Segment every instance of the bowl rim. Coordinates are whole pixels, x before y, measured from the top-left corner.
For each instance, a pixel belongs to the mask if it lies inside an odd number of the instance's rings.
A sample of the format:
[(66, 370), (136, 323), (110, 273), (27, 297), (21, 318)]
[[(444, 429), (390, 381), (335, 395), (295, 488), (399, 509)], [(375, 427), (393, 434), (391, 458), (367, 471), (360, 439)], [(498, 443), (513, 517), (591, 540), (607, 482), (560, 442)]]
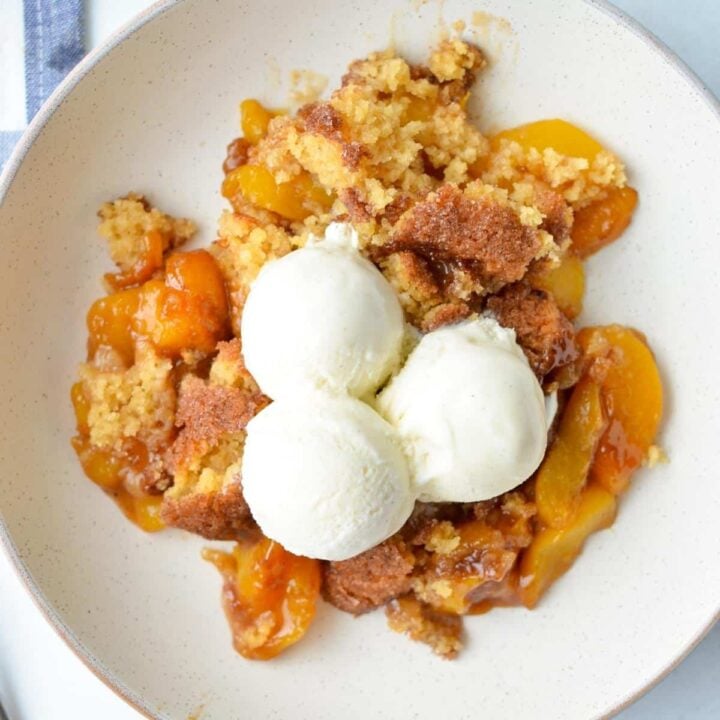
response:
[[(119, 27), (80, 61), (58, 85), (23, 132), (0, 175), (0, 204), (1, 206), (29, 150), (43, 129), (68, 96), (92, 69), (108, 54), (144, 26), (187, 0), (157, 0)], [(0, 506), (0, 545), (25, 589), (42, 615), (77, 658), (113, 692), (148, 720), (164, 720), (163, 716), (154, 712), (129, 688), (97, 659), (64, 622), (43, 592), (25, 564), (11, 536)], [(699, 96), (720, 122), (720, 101), (698, 75), (681, 58), (653, 33), (624, 11), (616, 7), (608, 0), (576, 0), (608, 16), (626, 31), (632, 33), (654, 52), (659, 55), (697, 91)], [(715, 613), (698, 631), (679, 655), (672, 659), (661, 672), (636, 691), (619, 700), (610, 710), (595, 720), (607, 720), (627, 708), (661, 682), (690, 655), (720, 619), (720, 600)]]

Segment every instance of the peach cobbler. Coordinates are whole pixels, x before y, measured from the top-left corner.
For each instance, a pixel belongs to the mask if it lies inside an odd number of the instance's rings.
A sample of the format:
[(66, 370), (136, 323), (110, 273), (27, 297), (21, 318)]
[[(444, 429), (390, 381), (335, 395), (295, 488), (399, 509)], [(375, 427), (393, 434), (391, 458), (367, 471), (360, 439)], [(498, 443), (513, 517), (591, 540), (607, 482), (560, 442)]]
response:
[(242, 135), (228, 145), (221, 190), (231, 207), (220, 218), (216, 240), (207, 249), (183, 250), (196, 231), (193, 221), (171, 217), (133, 192), (99, 208), (100, 230), (117, 270), (104, 276), (107, 294), (92, 304), (87, 315), (88, 353), (71, 393), (78, 425), (73, 444), (85, 472), (144, 531), (174, 527), (234, 545), (203, 552), (223, 576), (223, 601), (237, 651), (247, 658), (270, 659), (301, 638), (312, 622), (319, 597), (353, 615), (384, 607), (390, 628), (429, 645), (441, 657), (454, 658), (462, 646), (462, 616), (512, 604), (532, 608), (576, 559), (589, 535), (610, 525), (634, 470), (664, 458), (655, 438), (662, 412), (662, 387), (653, 355), (640, 331), (617, 325), (576, 328), (585, 290), (583, 260), (624, 233), (638, 201), (619, 158), (578, 127), (561, 120), (542, 120), (486, 136), (470, 121), (466, 108), (475, 77), (487, 65), (482, 51), (465, 41), (446, 39), (431, 53), (427, 65), (412, 65), (389, 50), (355, 61), (329, 99), (305, 105), (292, 115), (248, 99), (241, 104)]

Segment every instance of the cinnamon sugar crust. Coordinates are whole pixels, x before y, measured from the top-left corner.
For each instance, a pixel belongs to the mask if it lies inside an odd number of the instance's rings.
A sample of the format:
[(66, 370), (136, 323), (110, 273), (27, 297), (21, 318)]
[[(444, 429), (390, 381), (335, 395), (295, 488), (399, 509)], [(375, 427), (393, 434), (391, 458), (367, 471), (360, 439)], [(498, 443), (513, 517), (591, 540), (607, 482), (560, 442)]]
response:
[(496, 295), (489, 297), (487, 301), (487, 309), (493, 313), (501, 325), (515, 330), (518, 342), (524, 351), (533, 370), (541, 378), (575, 361), (580, 354), (574, 339), (575, 334), (573, 325), (558, 307), (553, 297), (543, 290), (535, 289), (524, 283), (516, 283), (505, 288)]
[(248, 393), (239, 388), (208, 384), (203, 380), (190, 374), (181, 383), (175, 420), (176, 425), (180, 431), (168, 454), (168, 465), (173, 473), (180, 467), (189, 464), (193, 458), (216, 446), (223, 436), (242, 432), (249, 421), (269, 401), (260, 393)]
[(400, 536), (394, 536), (379, 545), (351, 559), (325, 563), (322, 590), (326, 600), (337, 607), (349, 613), (360, 614), (381, 606), (391, 599), (410, 590), (410, 575), (414, 566), (414, 557)]
[(511, 208), (489, 199), (471, 199), (456, 187), (448, 185), (441, 188), (402, 217), (390, 237), (389, 243), (381, 248), (380, 252), (410, 251), (418, 254), (441, 271), (445, 264), (456, 264), (467, 268), (474, 275), (491, 283), (509, 283), (522, 278), (530, 262), (540, 250), (541, 242), (534, 228), (523, 225), (518, 216)]
[(558, 246), (564, 248), (569, 244), (573, 218), (572, 209), (560, 194), (545, 187), (537, 187), (535, 194), (535, 198), (538, 208), (544, 217), (540, 229), (547, 231), (552, 237)]
[(343, 120), (341, 115), (327, 102), (316, 102), (303, 106), (298, 112), (298, 117), (304, 122), (305, 130), (310, 133), (321, 135), (330, 140), (342, 142), (345, 139), (342, 131), (343, 125)]
[(191, 493), (177, 498), (165, 496), (161, 509), (161, 517), (167, 525), (181, 529), (215, 540), (236, 540), (245, 538), (250, 533), (259, 533), (244, 497), (239, 479), (216, 491)]
[(470, 305), (461, 301), (452, 301), (439, 304), (430, 310), (424, 317), (420, 326), (420, 330), (427, 333), (447, 325), (455, 324), (469, 317), (473, 312)]
[(439, 612), (411, 595), (391, 600), (386, 606), (386, 615), (390, 629), (405, 634), (412, 640), (423, 643), (429, 646), (435, 654), (445, 659), (454, 659), (462, 647), (462, 636), (463, 624), (460, 616)]
[(368, 222), (373, 216), (373, 210), (372, 205), (364, 200), (360, 191), (356, 188), (345, 188), (339, 191), (339, 197), (347, 209), (348, 216), (351, 222), (356, 224)]
[(239, 339), (218, 343), (218, 352), (210, 368), (207, 380), (191, 374), (184, 377), (180, 384), (175, 423), (180, 432), (166, 454), (166, 464), (173, 474), (175, 484), (164, 494), (161, 514), (166, 524), (197, 533), (211, 539), (232, 539), (257, 528), (243, 495), (240, 470), (245, 437), (245, 426), (269, 401), (260, 391), (244, 365)]

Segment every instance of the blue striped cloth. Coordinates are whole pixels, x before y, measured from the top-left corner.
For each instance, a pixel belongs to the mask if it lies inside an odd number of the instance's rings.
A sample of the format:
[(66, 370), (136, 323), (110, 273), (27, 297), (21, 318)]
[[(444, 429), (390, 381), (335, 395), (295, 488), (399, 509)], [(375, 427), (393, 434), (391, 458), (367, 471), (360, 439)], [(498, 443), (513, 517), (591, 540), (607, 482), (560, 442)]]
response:
[[(84, 21), (82, 0), (9, 0), (22, 4), (22, 19), (23, 29), (13, 28), (9, 41), (24, 46), (25, 123), (29, 123), (47, 98), (58, 84), (85, 54), (83, 31)], [(4, 164), (22, 133), (23, 127), (0, 130), (0, 170)]]

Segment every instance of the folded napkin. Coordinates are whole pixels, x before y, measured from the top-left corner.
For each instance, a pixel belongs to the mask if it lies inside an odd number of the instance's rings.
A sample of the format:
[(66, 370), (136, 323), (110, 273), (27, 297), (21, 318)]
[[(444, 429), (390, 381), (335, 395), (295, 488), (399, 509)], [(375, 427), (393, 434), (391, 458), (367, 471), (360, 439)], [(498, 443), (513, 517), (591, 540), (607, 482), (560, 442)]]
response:
[(83, 0), (0, 0), (0, 170), (4, 164), (24, 129), (56, 86), (84, 55), (83, 18)]

